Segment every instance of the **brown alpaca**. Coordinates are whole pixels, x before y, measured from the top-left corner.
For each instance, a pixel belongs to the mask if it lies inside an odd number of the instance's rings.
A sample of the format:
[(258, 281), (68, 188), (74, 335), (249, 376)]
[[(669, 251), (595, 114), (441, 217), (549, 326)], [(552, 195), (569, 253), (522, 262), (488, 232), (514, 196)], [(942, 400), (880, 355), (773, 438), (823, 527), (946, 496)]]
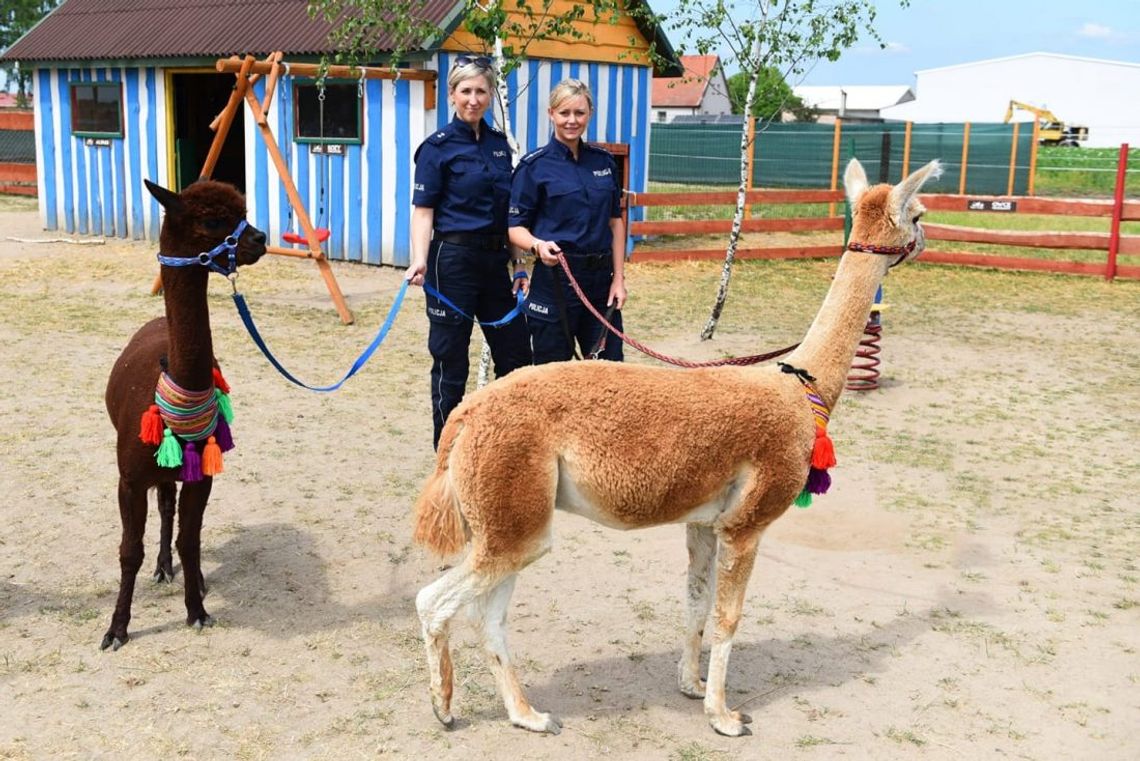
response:
[[(166, 211), (160, 234), (161, 275), (167, 316), (150, 321), (133, 336), (111, 370), (105, 397), (108, 413), (117, 432), (118, 500), (123, 532), (119, 552), (121, 575), (119, 594), (110, 625), (100, 647), (118, 649), (129, 640), (128, 630), (135, 579), (144, 559), (143, 539), (147, 514), (147, 490), (157, 488), (161, 528), (158, 562), (154, 577), (158, 581), (174, 579), (170, 548), (178, 480), (184, 482), (178, 496), (179, 528), (177, 547), (183, 568), (188, 626), (204, 627), (214, 623), (201, 602), (206, 591), (200, 568), (200, 530), (212, 483), (210, 474), (193, 480), (177, 467), (160, 467), (156, 460), (156, 446), (140, 440), (141, 422), (156, 400), (156, 387), (163, 372), (176, 387), (203, 394), (215, 388), (215, 366), (207, 300), (209, 271), (233, 271), (236, 266), (255, 263), (265, 252), (265, 235), (250, 225), (239, 231), (246, 214), (244, 198), (233, 186), (213, 181), (197, 181), (178, 194), (146, 181), (147, 188)], [(208, 264), (202, 252), (217, 252)]]
[[(851, 245), (842, 258), (828, 296), (802, 343), (787, 359), (788, 368), (736, 367), (684, 370), (601, 362), (556, 363), (520, 370), (468, 397), (450, 416), (439, 443), (437, 465), (416, 504), (416, 540), (442, 555), (472, 547), (459, 564), (419, 592), (416, 601), (426, 645), (433, 710), (444, 726), (452, 726), (453, 666), (448, 641), (451, 620), (460, 609), (468, 608), (480, 627), (486, 653), (512, 724), (534, 731), (559, 733), (561, 721), (530, 706), (510, 659), (505, 634), (508, 606), (518, 571), (550, 550), (554, 509), (583, 515), (611, 528), (626, 529), (685, 522), (689, 557), (687, 630), (678, 672), (681, 692), (704, 701), (704, 710), (716, 732), (731, 736), (749, 734), (747, 714), (728, 709), (724, 693), (727, 664), (760, 537), (805, 488), (822, 424), (807, 397), (810, 382), (828, 410), (836, 405), (878, 286), (891, 265), (917, 256), (924, 247), (917, 190), (940, 170), (934, 161), (894, 186), (868, 186), (863, 168), (854, 159), (846, 169), (845, 187), (855, 213)], [(701, 642), (711, 609), (713, 622), (707, 684), (698, 674)]]

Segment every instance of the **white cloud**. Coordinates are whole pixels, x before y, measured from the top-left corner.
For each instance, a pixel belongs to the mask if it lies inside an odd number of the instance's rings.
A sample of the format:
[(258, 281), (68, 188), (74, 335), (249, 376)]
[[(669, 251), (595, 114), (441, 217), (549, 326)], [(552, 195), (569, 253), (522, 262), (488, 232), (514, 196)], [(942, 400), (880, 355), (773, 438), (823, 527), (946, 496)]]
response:
[(911, 52), (911, 49), (906, 44), (895, 42), (887, 42), (884, 52), (890, 54), (906, 54)]
[(1092, 22), (1085, 22), (1077, 32), (1078, 36), (1097, 39), (1105, 39), (1113, 36), (1113, 30), (1109, 27)]

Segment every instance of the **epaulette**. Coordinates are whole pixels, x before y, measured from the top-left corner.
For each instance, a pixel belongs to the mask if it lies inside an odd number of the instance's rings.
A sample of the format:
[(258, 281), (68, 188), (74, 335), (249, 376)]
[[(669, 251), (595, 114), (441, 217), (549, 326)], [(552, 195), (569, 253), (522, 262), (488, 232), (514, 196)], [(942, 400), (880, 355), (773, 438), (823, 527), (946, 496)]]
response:
[(520, 159), (520, 163), (531, 163), (546, 152), (548, 146), (543, 146), (524, 156)]
[(425, 141), (438, 146), (445, 142), (450, 136), (450, 132), (443, 130), (438, 130), (426, 138)]

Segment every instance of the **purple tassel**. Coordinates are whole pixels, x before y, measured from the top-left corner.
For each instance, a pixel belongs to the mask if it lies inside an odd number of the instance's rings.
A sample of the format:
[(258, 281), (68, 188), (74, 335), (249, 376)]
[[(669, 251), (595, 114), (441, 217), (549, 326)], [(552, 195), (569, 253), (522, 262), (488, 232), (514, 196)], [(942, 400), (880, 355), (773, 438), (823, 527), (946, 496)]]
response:
[(216, 442), (223, 453), (231, 450), (235, 448), (230, 428), (223, 416), (219, 415), (217, 419), (217, 424), (214, 434)]
[(828, 471), (810, 467), (805, 490), (812, 494), (823, 494), (827, 492), (831, 484), (831, 478)]
[(183, 462), (180, 477), (183, 482), (196, 482), (202, 480), (201, 459), (193, 442), (187, 442), (183, 452)]

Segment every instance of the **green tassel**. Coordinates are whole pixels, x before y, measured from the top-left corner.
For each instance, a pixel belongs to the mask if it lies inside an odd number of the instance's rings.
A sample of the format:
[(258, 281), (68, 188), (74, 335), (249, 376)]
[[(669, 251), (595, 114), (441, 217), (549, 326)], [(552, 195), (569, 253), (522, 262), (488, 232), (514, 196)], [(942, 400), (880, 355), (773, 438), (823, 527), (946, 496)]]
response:
[(797, 507), (804, 508), (810, 507), (812, 503), (812, 495), (805, 489), (798, 495), (794, 501), (794, 503)]
[(223, 392), (219, 389), (215, 389), (218, 408), (220, 412), (228, 424), (232, 424), (234, 415), (229, 395)]
[(181, 445), (170, 429), (168, 427), (164, 432), (163, 440), (156, 453), (157, 464), (161, 467), (181, 467), (183, 461)]

